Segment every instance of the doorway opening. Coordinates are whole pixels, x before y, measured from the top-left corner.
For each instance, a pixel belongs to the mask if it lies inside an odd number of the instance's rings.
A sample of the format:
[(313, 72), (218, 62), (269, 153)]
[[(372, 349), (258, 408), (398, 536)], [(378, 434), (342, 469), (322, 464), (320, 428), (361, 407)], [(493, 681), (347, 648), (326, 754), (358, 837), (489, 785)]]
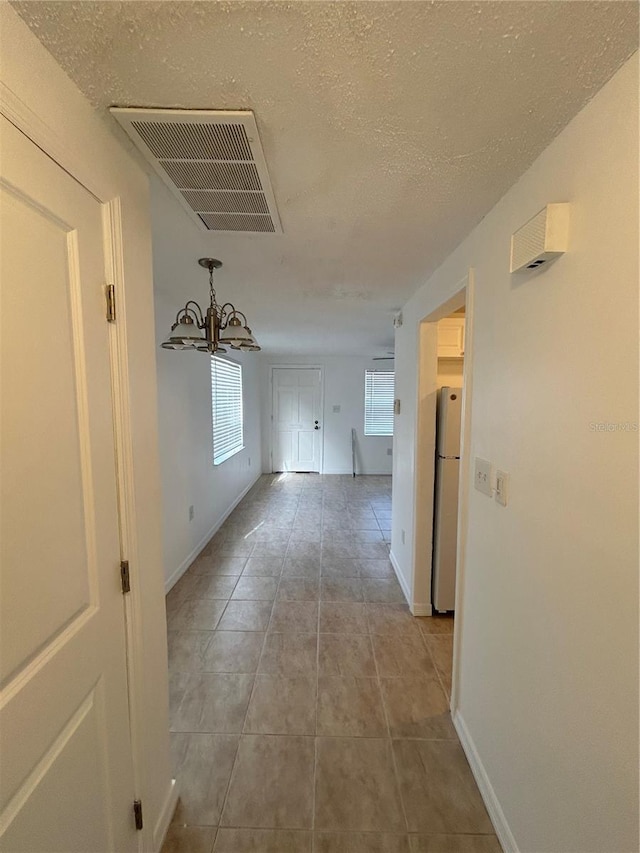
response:
[(471, 419), (473, 310), (473, 276), (470, 272), (456, 287), (454, 294), (421, 321), (419, 329), (418, 400), (418, 423), (416, 445), (416, 487), (414, 575), (414, 601), (426, 603), (419, 606), (420, 612), (455, 615), (453, 669), (451, 707), (455, 708), (457, 693), (457, 650), (461, 627), (467, 508), (470, 475), (469, 442)]
[(431, 599), (433, 612), (444, 614), (453, 614), (455, 610), (456, 562), (460, 467), (460, 444), (463, 384), (465, 315), (465, 305), (438, 322), (436, 429), (432, 563), (431, 580)]

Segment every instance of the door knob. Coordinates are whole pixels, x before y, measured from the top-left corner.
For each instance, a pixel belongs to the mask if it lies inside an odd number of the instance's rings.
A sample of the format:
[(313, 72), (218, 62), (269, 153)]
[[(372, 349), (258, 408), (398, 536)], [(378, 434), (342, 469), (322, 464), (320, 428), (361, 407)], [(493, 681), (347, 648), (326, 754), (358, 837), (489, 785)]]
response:
[(318, 424), (319, 424), (318, 420), (315, 420), (314, 423), (315, 424), (314, 428), (315, 430), (319, 430), (320, 428)]

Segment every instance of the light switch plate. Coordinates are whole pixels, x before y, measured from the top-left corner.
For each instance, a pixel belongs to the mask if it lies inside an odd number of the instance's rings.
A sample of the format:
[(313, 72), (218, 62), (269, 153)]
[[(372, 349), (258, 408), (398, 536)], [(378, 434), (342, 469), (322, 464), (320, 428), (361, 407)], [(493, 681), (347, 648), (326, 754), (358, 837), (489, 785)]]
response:
[(509, 482), (509, 473), (497, 469), (496, 474), (496, 485), (495, 498), (497, 502), (504, 506), (507, 505)]
[(493, 497), (493, 480), (492, 463), (476, 457), (474, 471), (474, 484), (476, 489), (489, 497)]
[(333, 413), (340, 413), (341, 410), (341, 406), (339, 405), (333, 405), (332, 409)]

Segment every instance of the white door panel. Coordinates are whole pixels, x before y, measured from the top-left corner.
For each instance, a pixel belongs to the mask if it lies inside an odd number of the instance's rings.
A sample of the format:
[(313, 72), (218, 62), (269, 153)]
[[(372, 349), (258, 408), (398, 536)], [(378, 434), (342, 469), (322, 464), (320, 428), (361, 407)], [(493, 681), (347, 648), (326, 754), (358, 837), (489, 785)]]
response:
[(298, 421), (303, 424), (306, 428), (313, 428), (313, 423), (317, 416), (317, 395), (314, 388), (302, 387), (298, 389)]
[(99, 735), (105, 710), (101, 691), (92, 691), (91, 695), (83, 702), (32, 772), (25, 786), (26, 797), (2, 838), (2, 850), (30, 853), (34, 851), (67, 851), (71, 853), (85, 853), (104, 849), (104, 840), (109, 837), (110, 806), (108, 790), (102, 770), (104, 762), (100, 751), (101, 743)]
[(439, 459), (437, 463), (434, 529), (433, 576), (433, 598), (435, 608), (439, 611), (454, 610), (456, 577), (459, 476), (460, 463), (459, 459)]
[(321, 435), (320, 410), (321, 372), (318, 368), (275, 368), (273, 372), (273, 471), (320, 472)]
[(278, 422), (285, 424), (292, 423), (297, 421), (297, 410), (293, 408), (297, 403), (297, 394), (295, 390), (287, 387), (280, 387), (278, 390)]
[(119, 580), (119, 550), (108, 328), (105, 316), (102, 204), (2, 118), (2, 172), (0, 176), (1, 294), (1, 446), (2, 469), (0, 526), (2, 539), (0, 622), (0, 849), (33, 853), (131, 851), (137, 848), (132, 816), (133, 780), (128, 713), (124, 612)]
[(308, 432), (298, 431), (298, 460), (307, 460), (309, 465), (313, 464), (314, 446), (314, 437), (313, 432)]

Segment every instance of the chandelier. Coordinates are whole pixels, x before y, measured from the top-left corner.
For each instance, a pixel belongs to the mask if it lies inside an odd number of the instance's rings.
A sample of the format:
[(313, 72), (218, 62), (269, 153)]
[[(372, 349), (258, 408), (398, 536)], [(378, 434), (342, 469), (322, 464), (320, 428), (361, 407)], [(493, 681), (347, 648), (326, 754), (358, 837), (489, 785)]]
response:
[(209, 270), (209, 288), (210, 302), (205, 314), (195, 301), (189, 300), (176, 316), (170, 335), (161, 345), (165, 349), (179, 350), (192, 349), (210, 353), (227, 352), (220, 344), (226, 344), (233, 349), (244, 351), (260, 351), (260, 347), (247, 323), (246, 316), (230, 303), (218, 304), (213, 284), (213, 272), (222, 266), (222, 261), (212, 258), (200, 258), (198, 263)]

